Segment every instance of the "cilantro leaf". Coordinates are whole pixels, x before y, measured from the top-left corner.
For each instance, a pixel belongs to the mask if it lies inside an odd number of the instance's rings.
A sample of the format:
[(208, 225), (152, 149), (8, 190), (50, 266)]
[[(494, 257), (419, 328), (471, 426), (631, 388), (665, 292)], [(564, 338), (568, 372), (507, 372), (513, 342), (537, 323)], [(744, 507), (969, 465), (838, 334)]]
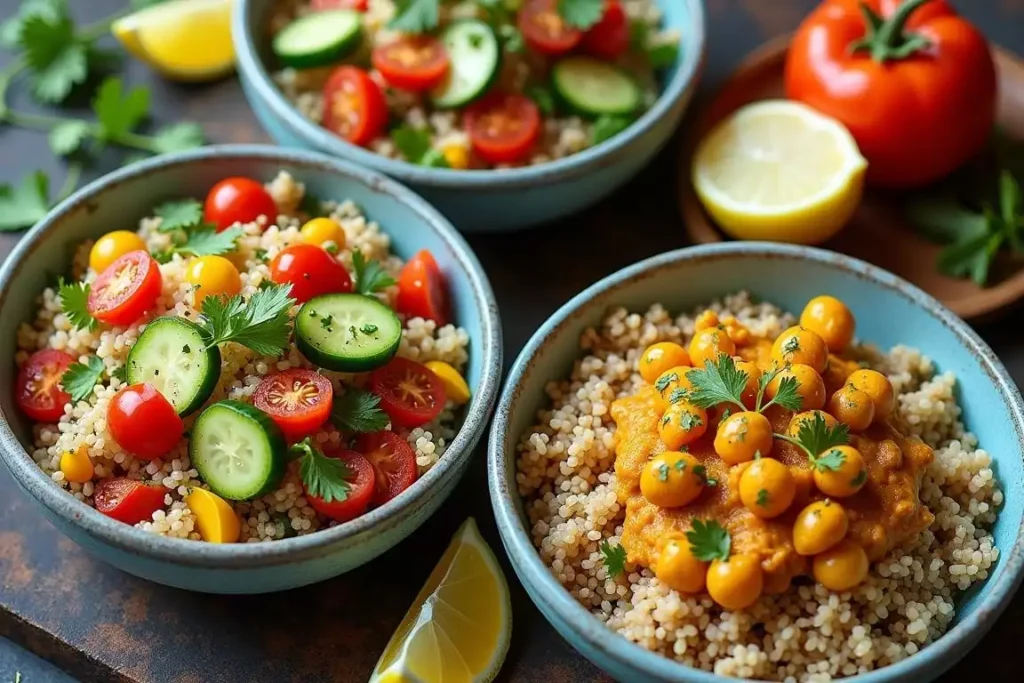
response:
[(60, 15), (65, 0), (22, 0), (16, 14), (0, 25), (0, 46), (10, 49), (17, 47), (20, 40), (22, 26), (27, 19), (35, 15), (40, 15), (48, 21), (56, 21)]
[(764, 389), (776, 378), (783, 368), (777, 368), (769, 373), (764, 373), (759, 381), (758, 404), (760, 412), (774, 404), (794, 412), (798, 411), (802, 407), (803, 399), (798, 390), (800, 386), (799, 380), (793, 374), (781, 378), (774, 397), (766, 403), (760, 405)]
[(128, 366), (126, 364), (120, 366), (110, 373), (111, 378), (116, 379), (125, 384), (128, 382), (127, 377)]
[(366, 260), (360, 249), (356, 248), (352, 253), (353, 266), (355, 274), (355, 292), (366, 295), (377, 292), (395, 284), (395, 280), (385, 272), (380, 263), (374, 260)]
[(600, 20), (604, 12), (604, 0), (558, 0), (558, 10), (565, 23), (573, 27), (584, 30), (591, 28)]
[(690, 395), (690, 402), (694, 405), (705, 409), (724, 403), (731, 403), (743, 410), (742, 396), (748, 377), (746, 373), (736, 368), (734, 360), (725, 353), (719, 355), (718, 362), (706, 361), (704, 368), (697, 368), (688, 372), (687, 376), (693, 388)]
[(203, 145), (205, 140), (202, 128), (196, 123), (177, 123), (160, 128), (153, 137), (152, 142), (154, 151), (158, 153), (168, 153), (195, 148)]
[(23, 20), (18, 35), (18, 41), (28, 65), (32, 72), (32, 91), (37, 98), (46, 103), (56, 103), (65, 99), (74, 86), (85, 81), (88, 71), (88, 58), (86, 46), (76, 37), (74, 24), (68, 14), (66, 2), (52, 2), (52, 12), (32, 14)]
[(715, 560), (727, 561), (731, 550), (731, 538), (728, 532), (715, 520), (704, 521), (699, 519), (693, 519), (691, 530), (686, 532), (686, 537), (690, 544), (693, 556), (700, 561), (709, 562)]
[(312, 445), (311, 438), (307, 436), (304, 440), (292, 446), (289, 452), (299, 458), (299, 473), (307, 495), (322, 499), (326, 503), (346, 500), (351, 489), (350, 484), (345, 480), (353, 475), (345, 461), (335, 458), (328, 458)]
[(90, 290), (90, 284), (81, 282), (65, 283), (62, 278), (59, 283), (58, 292), (61, 302), (62, 310), (75, 328), (92, 331), (97, 328), (98, 322), (88, 310), (88, 301)]
[(0, 232), (18, 230), (29, 227), (45, 217), (49, 209), (48, 190), (48, 176), (40, 170), (25, 176), (20, 187), (14, 188), (6, 184), (0, 184)]
[(601, 116), (595, 121), (592, 132), (591, 144), (596, 145), (618, 135), (629, 127), (633, 122), (631, 118), (619, 116)]
[(71, 397), (73, 404), (87, 399), (95, 386), (100, 380), (105, 370), (105, 366), (102, 360), (96, 356), (90, 356), (85, 364), (77, 362), (68, 366), (61, 378), (60, 382), (62, 387)]
[(443, 154), (432, 148), (430, 131), (405, 124), (392, 131), (391, 138), (398, 150), (407, 161), (414, 164), (432, 167), (444, 167), (448, 166)]
[(819, 472), (830, 471), (838, 471), (842, 467), (846, 460), (846, 455), (841, 451), (835, 448), (833, 448), (819, 456), (810, 460), (811, 467)]
[(379, 407), (380, 397), (364, 390), (354, 387), (347, 387), (343, 395), (335, 397), (332, 409), (330, 421), (340, 430), (354, 433), (366, 433), (380, 431), (386, 428), (390, 420), (386, 413)]
[(206, 336), (207, 348), (231, 341), (247, 347), (261, 355), (279, 356), (288, 345), (290, 333), (290, 310), (297, 302), (290, 297), (291, 285), (272, 285), (258, 290), (246, 302), (240, 294), (229, 298), (208, 296), (203, 299), (202, 308), (203, 318), (202, 325)]
[(198, 225), (203, 220), (203, 207), (201, 203), (193, 199), (165, 202), (156, 208), (155, 215), (161, 218), (159, 232), (170, 232)]
[(550, 87), (546, 85), (539, 84), (535, 84), (527, 87), (524, 94), (534, 101), (541, 113), (547, 116), (551, 116), (555, 114), (556, 110), (556, 103), (554, 95)]
[(436, 27), (439, 22), (439, 10), (440, 0), (395, 0), (396, 8), (395, 16), (388, 26), (395, 30), (410, 33), (424, 33)]
[(601, 543), (600, 548), (603, 562), (607, 571), (608, 576), (614, 578), (623, 574), (625, 570), (625, 565), (627, 561), (627, 554), (624, 548), (620, 545), (613, 546), (606, 540)]
[(174, 246), (174, 251), (183, 255), (194, 256), (219, 255), (230, 252), (235, 249), (237, 241), (245, 232), (240, 227), (234, 226), (220, 232), (211, 226), (200, 226), (200, 227), (186, 231), (186, 241)]
[(81, 145), (92, 133), (92, 128), (87, 122), (79, 120), (70, 120), (59, 124), (51, 130), (48, 139), (51, 150), (56, 154), (62, 156), (68, 155), (78, 150)]
[(107, 141), (116, 141), (126, 133), (130, 133), (143, 119), (147, 115), (149, 108), (149, 91), (142, 87), (136, 87), (125, 93), (121, 79), (117, 77), (111, 77), (104, 80), (100, 86), (92, 105), (101, 129), (100, 138)]
[(782, 435), (775, 435), (795, 444), (806, 452), (812, 461), (828, 449), (847, 444), (849, 431), (848, 426), (841, 423), (829, 426), (824, 417), (824, 413), (815, 410), (814, 419), (802, 419), (795, 439)]

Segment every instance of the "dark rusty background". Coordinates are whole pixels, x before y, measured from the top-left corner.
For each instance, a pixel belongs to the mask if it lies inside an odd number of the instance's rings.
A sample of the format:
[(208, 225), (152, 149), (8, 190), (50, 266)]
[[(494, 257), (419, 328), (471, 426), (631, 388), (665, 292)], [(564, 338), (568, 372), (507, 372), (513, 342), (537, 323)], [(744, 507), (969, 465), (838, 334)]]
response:
[[(562, 640), (533, 607), (508, 565), (495, 530), (486, 489), (483, 447), (457, 492), (413, 537), (365, 568), (320, 585), (269, 596), (223, 597), (192, 594), (144, 582), (92, 559), (48, 524), (0, 467), (0, 633), (84, 680), (184, 683), (271, 681), (365, 681), (385, 643), (460, 522), (473, 514), (503, 562), (513, 592), (514, 626), (512, 646), (499, 680), (545, 683), (608, 681)], [(677, 143), (625, 189), (602, 205), (557, 225), (504, 237), (469, 237), (491, 279), (503, 314), (507, 364), (511, 363), (533, 330), (562, 303), (586, 285), (636, 260), (685, 244), (676, 202)], [(793, 29), (815, 0), (708, 0), (708, 60), (696, 104), (704, 102), (744, 54), (762, 41)], [(234, 80), (191, 88), (163, 82), (137, 63), (127, 63), (127, 80), (152, 87), (154, 120), (159, 124), (185, 119), (201, 121), (212, 142), (265, 142)], [(1017, 598), (988, 637), (942, 681), (961, 681), (973, 677), (991, 681), (1020, 680), (1015, 655), (1024, 639), (1024, 595)], [(43, 134), (0, 128), (0, 181), (17, 182), (25, 172), (42, 167), (54, 177), (51, 187), (58, 186), (64, 171), (48, 152)], [(997, 43), (1024, 53), (1024, 0), (961, 0), (956, 4)], [(1024, 377), (1024, 343), (1005, 317), (978, 328), (1018, 380)], [(28, 654), (0, 647), (0, 683), (12, 682), (17, 668), (26, 683), (53, 679)], [(81, 20), (97, 20), (122, 8), (127, 0), (70, 0)], [(119, 160), (110, 157), (88, 172), (88, 180), (116, 166)], [(14, 12), (19, 0), (0, 0), (0, 21)], [(0, 259), (20, 236), (0, 233)], [(23, 93), (16, 93), (15, 106), (32, 107)], [(0, 66), (10, 58), (0, 53)]]

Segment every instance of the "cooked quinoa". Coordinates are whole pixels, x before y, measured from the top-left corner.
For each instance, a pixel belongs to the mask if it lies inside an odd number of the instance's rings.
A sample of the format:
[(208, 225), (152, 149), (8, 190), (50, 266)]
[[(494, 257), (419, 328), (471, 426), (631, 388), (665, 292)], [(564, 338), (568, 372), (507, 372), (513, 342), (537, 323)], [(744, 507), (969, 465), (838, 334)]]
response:
[[(866, 581), (849, 592), (833, 593), (818, 584), (795, 586), (783, 595), (763, 597), (749, 609), (739, 612), (724, 611), (707, 596), (682, 595), (660, 583), (651, 570), (629, 565), (621, 576), (609, 578), (600, 549), (602, 542), (618, 545), (625, 511), (614, 494), (614, 425), (608, 413), (613, 400), (632, 394), (642, 381), (636, 365), (646, 346), (659, 341), (683, 342), (694, 334), (696, 312), (675, 317), (657, 303), (641, 314), (617, 308), (609, 313), (599, 328), (588, 329), (581, 337), (582, 360), (577, 361), (568, 380), (551, 382), (546, 389), (552, 406), (539, 412), (536, 425), (524, 434), (518, 447), (517, 480), (532, 527), (532, 540), (554, 576), (581, 603), (612, 630), (650, 650), (697, 668), (739, 678), (786, 681), (824, 681), (869, 671), (907, 658), (943, 634), (953, 621), (958, 595), (988, 576), (999, 555), (990, 532), (1003, 498), (988, 455), (961, 422), (953, 373), (938, 374), (931, 360), (919, 350), (897, 345), (887, 353), (859, 345), (857, 355), (890, 378), (898, 398), (898, 408), (911, 433), (935, 449), (934, 458), (923, 479), (919, 496), (935, 515), (935, 522), (913, 542), (896, 549), (872, 567)], [(773, 338), (795, 321), (792, 316), (767, 303), (756, 303), (744, 292), (710, 304), (716, 312), (731, 312), (756, 335)]]
[[(171, 453), (156, 461), (137, 459), (117, 445), (107, 426), (108, 403), (125, 384), (115, 377), (96, 385), (88, 399), (68, 406), (58, 424), (35, 424), (32, 457), (55, 483), (86, 504), (93, 505), (94, 482), (81, 484), (66, 481), (60, 467), (61, 454), (86, 447), (95, 467), (93, 481), (117, 475), (156, 483), (166, 487), (165, 506), (136, 527), (161, 535), (200, 540), (195, 517), (183, 499), (190, 487), (208, 488), (191, 465), (188, 453), (188, 433), (199, 414), (184, 418), (186, 435)], [(64, 350), (82, 362), (90, 355), (98, 356), (110, 371), (122, 366), (146, 324), (134, 324), (126, 329), (105, 327), (92, 332), (75, 328), (63, 311), (57, 291), (51, 287), (41, 293), (36, 319), (19, 327), (16, 361), (20, 368), (32, 352), (46, 348)], [(231, 258), (239, 267), (243, 296), (250, 297), (270, 276), (269, 262), (284, 248), (301, 242), (299, 229), (306, 217), (298, 208), (305, 194), (304, 186), (284, 171), (265, 187), (277, 203), (278, 217), (263, 217), (243, 227), (244, 234)], [(255, 500), (231, 503), (241, 518), (241, 541), (258, 542), (305, 534), (336, 524), (316, 512), (306, 501), (296, 465), (292, 462), (278, 489)], [(294, 367), (316, 369), (292, 344), (281, 357), (262, 357), (245, 347), (231, 341), (221, 346), (222, 369), (210, 403), (226, 398), (249, 402), (263, 376)], [(465, 329), (449, 324), (439, 328), (433, 320), (414, 318), (404, 321), (399, 356), (423, 362), (439, 359), (463, 373), (467, 362), (469, 338)], [(357, 248), (369, 259), (379, 260), (387, 272), (396, 277), (404, 262), (390, 252), (390, 239), (377, 223), (367, 219), (352, 201), (328, 202), (323, 206), (345, 231), (346, 247), (336, 255), (351, 271), (353, 250)], [(450, 401), (436, 419), (419, 428), (399, 432), (413, 448), (420, 476), (438, 462), (459, 427), (455, 406)], [(185, 279), (187, 259), (176, 253), (170, 261), (159, 266), (164, 288), (149, 319), (166, 314), (197, 320), (191, 285)], [(142, 219), (138, 232), (153, 254), (169, 246), (171, 236), (157, 231), (161, 218)], [(72, 270), (73, 277), (91, 282), (98, 275), (87, 268), (92, 240), (78, 246)], [(338, 390), (342, 378), (348, 385), (360, 385), (366, 377), (320, 370)], [(312, 436), (318, 444), (339, 443), (343, 435), (328, 424)], [(398, 287), (392, 286), (378, 295), (393, 308)]]

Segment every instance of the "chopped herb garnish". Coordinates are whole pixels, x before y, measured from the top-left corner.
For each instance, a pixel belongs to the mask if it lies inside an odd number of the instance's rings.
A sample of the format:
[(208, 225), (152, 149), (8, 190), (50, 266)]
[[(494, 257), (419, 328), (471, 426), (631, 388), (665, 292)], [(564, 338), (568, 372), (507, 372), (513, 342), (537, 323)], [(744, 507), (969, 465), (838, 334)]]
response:
[(657, 379), (654, 386), (659, 393), (663, 393), (673, 382), (678, 382), (680, 378), (677, 372), (673, 372), (661, 376)]
[(238, 239), (242, 237), (244, 233), (241, 227), (234, 226), (219, 232), (214, 226), (202, 225), (184, 231), (184, 240), (176, 243), (172, 248), (173, 252), (188, 256), (221, 255), (232, 251), (236, 248)]
[(158, 228), (159, 232), (171, 232), (196, 226), (202, 222), (203, 216), (203, 207), (201, 203), (193, 199), (167, 202), (155, 208), (155, 215), (161, 218), (161, 222)]
[(355, 291), (361, 294), (368, 295), (382, 290), (395, 284), (395, 280), (385, 272), (380, 263), (374, 260), (367, 260), (360, 249), (356, 248), (352, 253), (353, 266), (355, 277)]
[(734, 360), (729, 355), (722, 353), (716, 362), (706, 361), (704, 367), (689, 371), (686, 376), (693, 388), (689, 400), (693, 405), (706, 409), (723, 403), (736, 405), (741, 411), (747, 410), (742, 402), (742, 395), (748, 379), (748, 374), (736, 368)]
[(683, 459), (678, 459), (674, 465), (675, 470), (681, 473), (685, 472), (686, 467), (688, 463)]
[[(830, 427), (820, 412), (816, 412), (813, 419), (802, 419), (796, 438), (781, 434), (775, 434), (775, 437), (791, 443), (802, 449), (808, 456), (809, 460), (812, 464), (823, 459), (818, 456), (830, 449), (847, 444), (848, 440), (848, 426), (840, 422)], [(815, 465), (819, 470), (826, 469), (833, 469), (827, 464)], [(836, 456), (826, 455), (822, 457), (829, 457), (828, 463), (835, 462)], [(835, 452), (845, 460), (845, 456), (840, 451)], [(839, 466), (843, 465), (840, 460)]]
[(299, 459), (299, 474), (308, 495), (321, 499), (327, 503), (346, 500), (352, 486), (345, 480), (351, 477), (352, 473), (345, 461), (335, 458), (329, 458), (322, 454), (312, 443), (311, 439), (308, 437), (290, 448), (290, 454)]
[(583, 30), (587, 30), (599, 22), (604, 12), (605, 0), (558, 0), (558, 12), (567, 25)]
[(692, 523), (692, 529), (686, 533), (686, 537), (689, 542), (693, 556), (700, 561), (709, 562), (715, 560), (727, 561), (729, 557), (731, 548), (731, 538), (729, 534), (718, 522), (713, 520), (703, 521), (695, 518)]
[(330, 326), (333, 321), (333, 315), (327, 315), (320, 319), (321, 327), (329, 330)]
[(828, 471), (838, 471), (846, 461), (846, 455), (840, 450), (833, 448), (818, 457), (814, 457), (810, 459), (810, 463), (813, 469), (821, 472)]
[(704, 424), (699, 416), (690, 412), (683, 412), (680, 416), (680, 425), (683, 430), (689, 431)]
[(94, 387), (98, 384), (105, 370), (105, 366), (102, 360), (96, 356), (90, 356), (85, 363), (77, 362), (69, 365), (61, 377), (60, 383), (62, 388), (71, 396), (72, 403), (77, 403), (87, 399), (92, 392)]
[(705, 486), (712, 487), (717, 486), (717, 479), (707, 476), (707, 471), (705, 465), (696, 465), (693, 469), (693, 473), (698, 477)]
[(858, 488), (863, 485), (866, 481), (868, 475), (866, 469), (862, 469), (851, 481), (851, 485), (856, 488)]
[(334, 426), (343, 431), (355, 433), (364, 433), (381, 431), (388, 425), (389, 419), (386, 413), (379, 407), (380, 397), (371, 393), (355, 387), (348, 387), (343, 394), (334, 398), (330, 421)]
[(189, 354), (191, 353), (191, 349), (189, 345), (185, 344), (182, 349), (183, 354)]
[(674, 404), (686, 401), (689, 395), (688, 390), (682, 387), (678, 387), (672, 391), (669, 396), (669, 403)]
[(620, 576), (624, 573), (627, 556), (625, 549), (620, 545), (612, 546), (606, 539), (600, 546), (603, 562), (609, 576), (613, 578)]
[(127, 384), (127, 376), (128, 368), (127, 364), (120, 366), (111, 372), (111, 378), (116, 379), (123, 383)]
[(756, 504), (762, 507), (767, 507), (769, 500), (769, 494), (768, 490), (763, 488), (758, 491), (757, 495)]
[(663, 462), (656, 467), (657, 473), (657, 478), (663, 482), (667, 482), (668, 480), (670, 470), (668, 465)]
[(266, 262), (268, 257), (268, 250), (261, 248), (257, 248), (254, 253), (256, 259), (263, 262)]
[(207, 296), (202, 302), (203, 326), (208, 348), (230, 341), (247, 347), (261, 355), (278, 356), (288, 347), (290, 332), (290, 310), (296, 302), (290, 295), (291, 285), (272, 284), (265, 289), (260, 289), (246, 301), (240, 294), (228, 298), (221, 296)]
[(800, 350), (800, 342), (798, 337), (795, 335), (787, 339), (782, 346), (782, 350), (785, 355), (790, 355)]
[(90, 285), (82, 282), (66, 283), (61, 278), (58, 288), (58, 293), (61, 300), (62, 309), (71, 324), (77, 329), (93, 331), (97, 328), (98, 322), (88, 310), (88, 302), (90, 291)]
[(363, 325), (360, 329), (361, 332), (368, 335), (374, 334), (378, 331), (378, 327), (376, 325), (369, 323)]

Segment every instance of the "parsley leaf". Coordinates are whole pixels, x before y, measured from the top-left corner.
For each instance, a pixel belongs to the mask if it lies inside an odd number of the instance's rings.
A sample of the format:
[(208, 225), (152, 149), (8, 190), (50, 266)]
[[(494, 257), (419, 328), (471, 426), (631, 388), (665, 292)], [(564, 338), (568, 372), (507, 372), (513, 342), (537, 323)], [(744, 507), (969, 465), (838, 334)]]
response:
[(64, 156), (71, 154), (79, 149), (82, 144), (92, 133), (92, 128), (87, 122), (79, 120), (70, 120), (61, 123), (51, 130), (48, 139), (51, 150), (57, 155)]
[(196, 123), (177, 123), (160, 128), (152, 138), (153, 150), (158, 153), (168, 153), (195, 148), (203, 145), (205, 140), (202, 128)]
[(352, 476), (352, 472), (342, 459), (325, 457), (312, 443), (309, 436), (289, 449), (291, 454), (299, 458), (299, 473), (307, 495), (322, 499), (326, 503), (346, 500), (351, 489), (346, 479)]
[(48, 212), (49, 207), (48, 192), (48, 176), (40, 170), (26, 176), (19, 187), (14, 188), (6, 184), (0, 184), (0, 232), (19, 230), (31, 226), (43, 218)]
[(63, 5), (63, 0), (22, 0), (16, 14), (0, 25), (0, 46), (11, 49), (18, 46), (23, 25), (28, 18), (38, 14), (50, 21), (55, 21), (60, 15)]
[(338, 428), (346, 432), (361, 433), (375, 432), (385, 429), (390, 420), (386, 413), (379, 407), (380, 397), (364, 390), (354, 387), (348, 387), (343, 395), (335, 397), (332, 409), (330, 421)]
[(366, 260), (360, 249), (356, 248), (353, 252), (352, 256), (355, 279), (355, 292), (366, 295), (377, 292), (395, 284), (395, 280), (385, 272), (380, 263), (374, 260)]
[(95, 330), (99, 322), (92, 316), (88, 309), (88, 301), (90, 290), (90, 284), (80, 282), (66, 283), (61, 278), (58, 288), (58, 293), (61, 300), (62, 310), (75, 328), (91, 331)]
[(290, 331), (290, 310), (296, 301), (290, 297), (291, 285), (271, 285), (254, 293), (247, 302), (240, 294), (229, 298), (209, 296), (203, 299), (202, 308), (203, 318), (202, 323), (208, 348), (226, 342), (235, 342), (251, 349), (260, 355), (279, 356), (288, 346)]
[(235, 249), (237, 241), (245, 232), (240, 227), (234, 226), (220, 232), (211, 226), (202, 226), (187, 231), (185, 241), (172, 247), (174, 251), (183, 255), (194, 256), (219, 255), (230, 252)]
[(71, 397), (73, 404), (87, 399), (95, 386), (100, 380), (105, 370), (105, 366), (102, 360), (96, 356), (90, 356), (85, 364), (78, 362), (69, 365), (63, 374), (60, 381), (62, 387)]
[(734, 360), (725, 353), (719, 355), (718, 362), (706, 361), (704, 368), (697, 368), (688, 372), (687, 376), (693, 388), (690, 395), (690, 402), (694, 405), (706, 409), (724, 403), (733, 403), (742, 410), (746, 410), (742, 402), (742, 396), (748, 377), (746, 373), (736, 368)]
[[(800, 410), (803, 402), (803, 398), (798, 391), (800, 384), (796, 377), (791, 375), (781, 378), (774, 397), (758, 409), (762, 411), (774, 404), (794, 412)], [(765, 387), (778, 374), (778, 370), (774, 372), (763, 374), (761, 379)], [(759, 399), (762, 396), (760, 382), (759, 383)], [(763, 382), (766, 376), (770, 378), (768, 382)]]
[(448, 163), (441, 152), (432, 148), (430, 131), (423, 128), (418, 128), (405, 124), (393, 130), (390, 137), (398, 150), (408, 162), (419, 165), (438, 168), (448, 167)]
[(840, 422), (830, 427), (825, 420), (822, 412), (816, 411), (813, 419), (802, 419), (796, 438), (778, 434), (776, 436), (796, 445), (805, 451), (812, 462), (821, 454), (828, 450), (848, 443), (848, 426)]
[(556, 110), (556, 102), (553, 92), (549, 86), (541, 84), (534, 84), (527, 87), (524, 94), (531, 99), (545, 116), (551, 116), (555, 114)]
[(592, 132), (591, 145), (597, 145), (617, 135), (627, 129), (634, 122), (631, 118), (620, 116), (609, 116), (605, 115), (600, 117), (595, 121)]
[(602, 556), (602, 560), (609, 576), (613, 578), (620, 576), (624, 573), (627, 560), (627, 555), (625, 549), (620, 545), (613, 546), (606, 540), (601, 543), (600, 548)]
[(161, 218), (159, 232), (171, 232), (181, 229), (189, 228), (197, 225), (203, 220), (203, 207), (201, 203), (193, 199), (188, 199), (179, 201), (165, 202), (156, 208), (155, 215)]
[(395, 16), (388, 26), (395, 30), (410, 33), (424, 33), (436, 27), (439, 22), (439, 10), (440, 0), (395, 0), (396, 8)]
[(32, 91), (37, 98), (46, 103), (56, 103), (65, 99), (73, 87), (85, 81), (88, 71), (88, 48), (75, 34), (75, 25), (68, 14), (66, 1), (50, 2), (52, 11), (32, 14), (23, 20), (18, 35), (18, 40), (26, 61), (32, 72)]
[(812, 468), (820, 472), (831, 471), (838, 471), (842, 467), (846, 460), (846, 455), (841, 451), (835, 448), (832, 448), (818, 457), (814, 457), (810, 461)]
[(565, 23), (573, 27), (584, 30), (591, 28), (600, 20), (604, 12), (604, 0), (559, 0), (558, 10)]
[(93, 108), (100, 126), (99, 140), (114, 142), (133, 130), (147, 115), (149, 108), (149, 90), (142, 87), (136, 87), (125, 93), (121, 79), (116, 77), (110, 77), (103, 81), (93, 102)]
[(695, 518), (692, 522), (692, 529), (686, 532), (686, 537), (690, 544), (692, 556), (701, 561), (708, 562), (716, 560), (728, 561), (731, 549), (731, 538), (729, 534), (718, 522), (713, 520), (703, 521)]
[(761, 488), (757, 493), (756, 505), (762, 507), (766, 507), (769, 503), (769, 490)]

